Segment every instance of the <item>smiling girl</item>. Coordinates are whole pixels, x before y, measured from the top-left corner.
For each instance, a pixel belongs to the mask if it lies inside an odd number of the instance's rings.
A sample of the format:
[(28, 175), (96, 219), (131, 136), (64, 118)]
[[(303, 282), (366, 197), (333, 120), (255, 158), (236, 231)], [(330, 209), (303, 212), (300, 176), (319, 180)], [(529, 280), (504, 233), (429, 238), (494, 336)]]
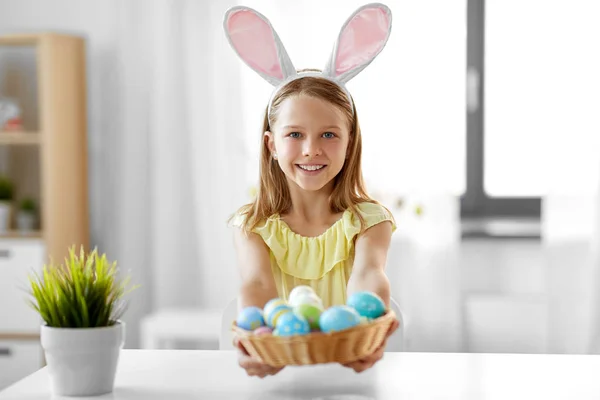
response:
[[(262, 308), (268, 300), (277, 297), (286, 299), (293, 288), (300, 285), (311, 286), (326, 306), (345, 304), (348, 295), (358, 291), (370, 291), (379, 295), (389, 308), (390, 285), (385, 272), (387, 254), (395, 224), (393, 217), (387, 209), (369, 197), (364, 186), (361, 169), (362, 138), (355, 105), (344, 84), (368, 65), (385, 46), (391, 27), (391, 12), (385, 5), (371, 4), (358, 9), (344, 25), (330, 61), (325, 70), (295, 70), (275, 32), (264, 16), (246, 7), (234, 7), (225, 16), (225, 29), (232, 46), (245, 62), (276, 87), (266, 109), (262, 133), (263, 141), (260, 158), (260, 184), (255, 200), (239, 209), (232, 218), (241, 284), (239, 291), (239, 307), (257, 306)], [(280, 371), (251, 358), (242, 346), (236, 341), (240, 354), (239, 362), (249, 375), (264, 376)], [(358, 372), (368, 369), (383, 356), (384, 344), (369, 357), (346, 365)], [(397, 321), (387, 334), (393, 333), (398, 327)]]

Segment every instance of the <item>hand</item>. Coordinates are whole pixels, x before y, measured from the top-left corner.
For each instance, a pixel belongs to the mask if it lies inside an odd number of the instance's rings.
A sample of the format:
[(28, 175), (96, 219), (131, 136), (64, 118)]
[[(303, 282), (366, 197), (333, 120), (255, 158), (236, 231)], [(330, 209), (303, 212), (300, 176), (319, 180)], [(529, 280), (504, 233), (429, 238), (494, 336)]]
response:
[(270, 375), (274, 375), (281, 371), (284, 367), (274, 367), (263, 363), (251, 357), (247, 351), (240, 342), (238, 337), (234, 337), (233, 342), (234, 347), (238, 348), (238, 362), (241, 367), (246, 370), (247, 376), (256, 376), (260, 378), (263, 378)]
[(390, 327), (388, 331), (385, 339), (379, 348), (378, 348), (370, 355), (362, 359), (357, 360), (343, 365), (343, 366), (354, 369), (355, 372), (359, 373), (364, 371), (370, 368), (377, 362), (383, 358), (385, 346), (386, 346), (387, 340), (399, 327), (399, 321), (395, 319)]

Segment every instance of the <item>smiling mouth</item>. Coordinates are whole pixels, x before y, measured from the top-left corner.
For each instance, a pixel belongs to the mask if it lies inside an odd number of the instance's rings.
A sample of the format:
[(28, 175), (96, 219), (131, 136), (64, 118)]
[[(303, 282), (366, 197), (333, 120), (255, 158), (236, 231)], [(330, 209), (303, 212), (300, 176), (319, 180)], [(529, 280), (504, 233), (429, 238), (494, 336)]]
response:
[(311, 172), (313, 172), (321, 170), (326, 167), (326, 165), (316, 164), (296, 164), (297, 167), (304, 171)]

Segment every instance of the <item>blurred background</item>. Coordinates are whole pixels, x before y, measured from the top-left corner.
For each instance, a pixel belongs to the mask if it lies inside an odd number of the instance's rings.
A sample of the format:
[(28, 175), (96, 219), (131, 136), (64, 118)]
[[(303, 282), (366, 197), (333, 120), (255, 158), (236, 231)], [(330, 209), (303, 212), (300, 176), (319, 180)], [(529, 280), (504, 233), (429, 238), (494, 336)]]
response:
[[(600, 354), (600, 195), (600, 58), (594, 49), (598, 48), (600, 2), (593, 0), (389, 0), (394, 26), (386, 48), (373, 63), (347, 85), (355, 99), (364, 136), (363, 165), (369, 192), (394, 212), (397, 223), (386, 271), (405, 319), (405, 351)], [(55, 186), (37, 190), (47, 165), (36, 160), (53, 139), (44, 139), (39, 116), (51, 108), (68, 121), (74, 112), (85, 116), (86, 163), (78, 166), (86, 177), (89, 241), (142, 286), (130, 295), (125, 348), (218, 348), (222, 311), (235, 297), (239, 282), (228, 216), (250, 199), (257, 179), (261, 121), (272, 88), (237, 58), (221, 29), (225, 10), (239, 2), (231, 0), (19, 0), (0, 0), (0, 35), (26, 35), (50, 32), (83, 37), (85, 44), (85, 66), (81, 89), (85, 95), (84, 113), (39, 90), (41, 50), (25, 42), (0, 41), (0, 167), (0, 171), (14, 186), (13, 207), (19, 207), (30, 193), (43, 214), (43, 193), (63, 190)], [(46, 262), (44, 250), (53, 233), (39, 224), (33, 230), (9, 225), (0, 238), (0, 290), (0, 373), (0, 387), (38, 368), (37, 324), (17, 328), (10, 324), (29, 312), (13, 288), (30, 265)], [(364, 2), (353, 0), (249, 0), (242, 2), (268, 16), (297, 68), (323, 68), (344, 20)], [(53, 176), (70, 173), (58, 162), (52, 165)], [(10, 258), (11, 246), (23, 250), (21, 262)], [(67, 190), (59, 198), (70, 198)]]

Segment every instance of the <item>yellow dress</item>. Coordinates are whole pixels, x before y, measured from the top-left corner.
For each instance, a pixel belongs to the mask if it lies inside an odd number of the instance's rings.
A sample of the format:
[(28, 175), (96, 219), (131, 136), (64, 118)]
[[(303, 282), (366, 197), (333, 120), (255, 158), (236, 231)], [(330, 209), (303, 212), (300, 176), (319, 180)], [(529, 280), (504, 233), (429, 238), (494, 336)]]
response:
[[(271, 217), (252, 230), (264, 240), (270, 251), (271, 268), (279, 297), (286, 299), (293, 288), (299, 285), (307, 285), (313, 288), (326, 307), (333, 305), (345, 304), (347, 284), (352, 270), (354, 258), (354, 240), (361, 230), (361, 223), (358, 217), (349, 209), (344, 212), (342, 217), (318, 237), (308, 237), (295, 233), (277, 214)], [(392, 221), (393, 231), (397, 228), (392, 214), (385, 208), (377, 204), (364, 202), (356, 206), (363, 217), (367, 229), (384, 221)], [(244, 221), (242, 216), (236, 215), (232, 221), (233, 226), (239, 226)]]

